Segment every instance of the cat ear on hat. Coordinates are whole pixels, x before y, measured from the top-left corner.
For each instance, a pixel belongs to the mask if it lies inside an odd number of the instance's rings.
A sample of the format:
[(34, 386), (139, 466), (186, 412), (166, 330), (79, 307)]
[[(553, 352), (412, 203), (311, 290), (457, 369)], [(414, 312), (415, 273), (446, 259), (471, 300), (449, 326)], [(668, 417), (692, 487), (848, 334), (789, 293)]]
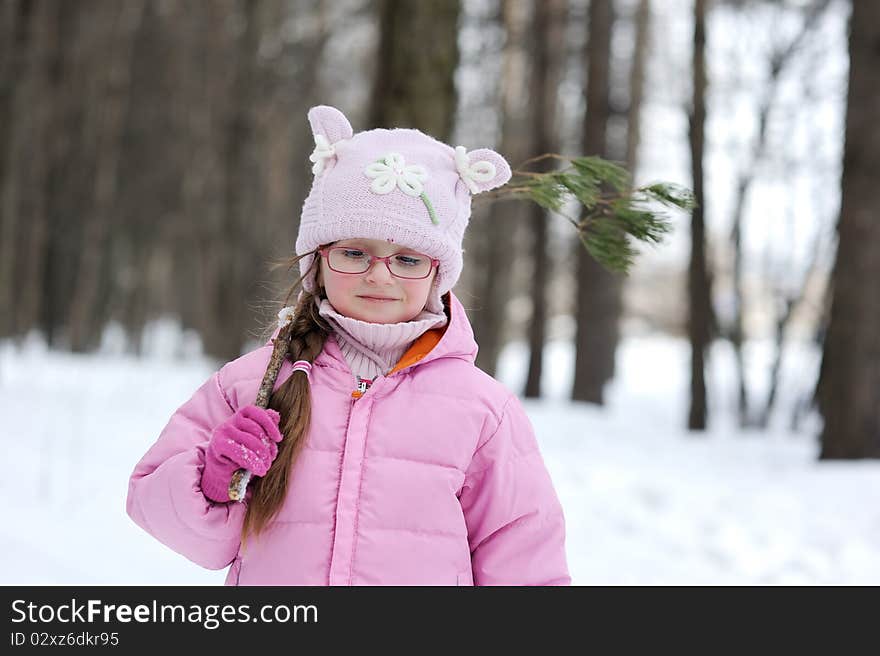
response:
[(457, 146), (455, 150), (455, 165), (460, 177), (465, 183), (473, 195), (501, 186), (511, 179), (511, 169), (506, 160), (498, 153), (490, 149), (482, 148), (471, 151), (467, 151), (463, 146)]
[(353, 134), (352, 126), (342, 112), (334, 107), (325, 105), (320, 105), (311, 108), (308, 112), (307, 116), (314, 135), (323, 135), (331, 145), (343, 139), (351, 138)]
[(313, 162), (312, 173), (318, 176), (323, 170), (327, 161), (335, 158), (334, 144), (352, 137), (353, 131), (350, 123), (341, 111), (331, 106), (321, 105), (310, 108), (307, 115), (315, 141), (315, 148), (309, 159)]

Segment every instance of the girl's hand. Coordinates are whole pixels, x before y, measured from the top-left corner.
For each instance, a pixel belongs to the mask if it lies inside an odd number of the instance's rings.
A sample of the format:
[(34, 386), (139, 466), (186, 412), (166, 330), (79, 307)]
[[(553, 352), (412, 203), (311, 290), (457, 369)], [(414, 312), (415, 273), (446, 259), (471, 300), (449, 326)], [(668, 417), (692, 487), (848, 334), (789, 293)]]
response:
[(261, 408), (255, 405), (249, 405), (241, 408), (231, 417), (214, 429), (206, 451), (205, 463), (201, 483), (202, 490), (206, 497), (217, 502), (229, 502), (228, 489), (233, 473), (240, 468), (248, 469), (255, 476), (264, 476), (268, 471), (278, 452), (277, 444), (283, 437), (279, 427), (280, 415), (276, 410)]

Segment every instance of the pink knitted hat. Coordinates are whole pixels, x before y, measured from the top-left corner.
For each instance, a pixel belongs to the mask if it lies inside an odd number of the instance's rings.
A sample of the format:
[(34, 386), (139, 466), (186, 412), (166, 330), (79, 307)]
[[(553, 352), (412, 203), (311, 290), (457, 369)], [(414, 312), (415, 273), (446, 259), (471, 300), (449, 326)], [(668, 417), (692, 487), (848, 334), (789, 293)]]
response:
[[(348, 238), (364, 238), (386, 240), (439, 259), (440, 263), (426, 306), (430, 312), (443, 312), (441, 296), (454, 287), (462, 271), (462, 241), (471, 213), (471, 195), (503, 185), (512, 177), (510, 167), (503, 157), (490, 149), (467, 150), (461, 146), (453, 148), (415, 129), (374, 129), (353, 134), (351, 124), (338, 109), (328, 106), (315, 106), (307, 114), (317, 146), (310, 157), (314, 178), (309, 195), (304, 203), (296, 246), (297, 255), (309, 253), (321, 245)], [(309, 292), (316, 292), (315, 274), (303, 279), (303, 288)], [(316, 255), (300, 259), (301, 274), (305, 276)]]

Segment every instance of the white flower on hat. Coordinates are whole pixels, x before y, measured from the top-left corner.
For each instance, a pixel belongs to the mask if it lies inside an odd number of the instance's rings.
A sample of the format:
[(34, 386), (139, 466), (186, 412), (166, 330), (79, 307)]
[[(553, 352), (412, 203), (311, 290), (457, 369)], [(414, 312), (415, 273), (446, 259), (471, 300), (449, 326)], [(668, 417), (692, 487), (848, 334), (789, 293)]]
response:
[(470, 163), (467, 152), (464, 146), (457, 146), (455, 149), (455, 160), (456, 168), (460, 176), (474, 195), (481, 191), (476, 182), (488, 182), (495, 178), (497, 171), (495, 165), (489, 161), (481, 160)]
[(316, 176), (323, 172), (326, 160), (335, 156), (335, 151), (334, 147), (327, 139), (324, 135), (319, 134), (315, 134), (314, 137), (316, 145), (314, 150), (308, 159), (313, 162), (312, 173)]
[(383, 156), (379, 161), (371, 163), (364, 171), (366, 176), (373, 179), (371, 186), (372, 191), (379, 194), (388, 194), (396, 187), (408, 195), (419, 198), (423, 192), (423, 182), (428, 179), (427, 169), (420, 165), (406, 165), (403, 155), (392, 152)]

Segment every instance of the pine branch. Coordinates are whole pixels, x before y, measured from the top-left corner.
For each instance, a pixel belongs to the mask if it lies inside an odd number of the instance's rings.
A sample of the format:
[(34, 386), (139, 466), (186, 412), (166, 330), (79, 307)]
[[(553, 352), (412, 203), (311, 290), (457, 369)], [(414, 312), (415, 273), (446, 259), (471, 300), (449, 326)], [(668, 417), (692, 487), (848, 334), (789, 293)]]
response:
[[(508, 184), (476, 197), (494, 199), (527, 199), (567, 219), (576, 229), (581, 243), (600, 264), (611, 271), (627, 273), (637, 253), (632, 240), (657, 245), (673, 228), (665, 211), (655, 209), (658, 203), (661, 207), (689, 210), (695, 206), (692, 191), (678, 185), (662, 182), (632, 189), (629, 173), (621, 165), (596, 157), (566, 157), (551, 152), (528, 160), (518, 167)], [(563, 168), (547, 172), (528, 171), (526, 167), (548, 159), (554, 159), (568, 164)], [(581, 206), (581, 219), (574, 219), (562, 210), (574, 200)]]

